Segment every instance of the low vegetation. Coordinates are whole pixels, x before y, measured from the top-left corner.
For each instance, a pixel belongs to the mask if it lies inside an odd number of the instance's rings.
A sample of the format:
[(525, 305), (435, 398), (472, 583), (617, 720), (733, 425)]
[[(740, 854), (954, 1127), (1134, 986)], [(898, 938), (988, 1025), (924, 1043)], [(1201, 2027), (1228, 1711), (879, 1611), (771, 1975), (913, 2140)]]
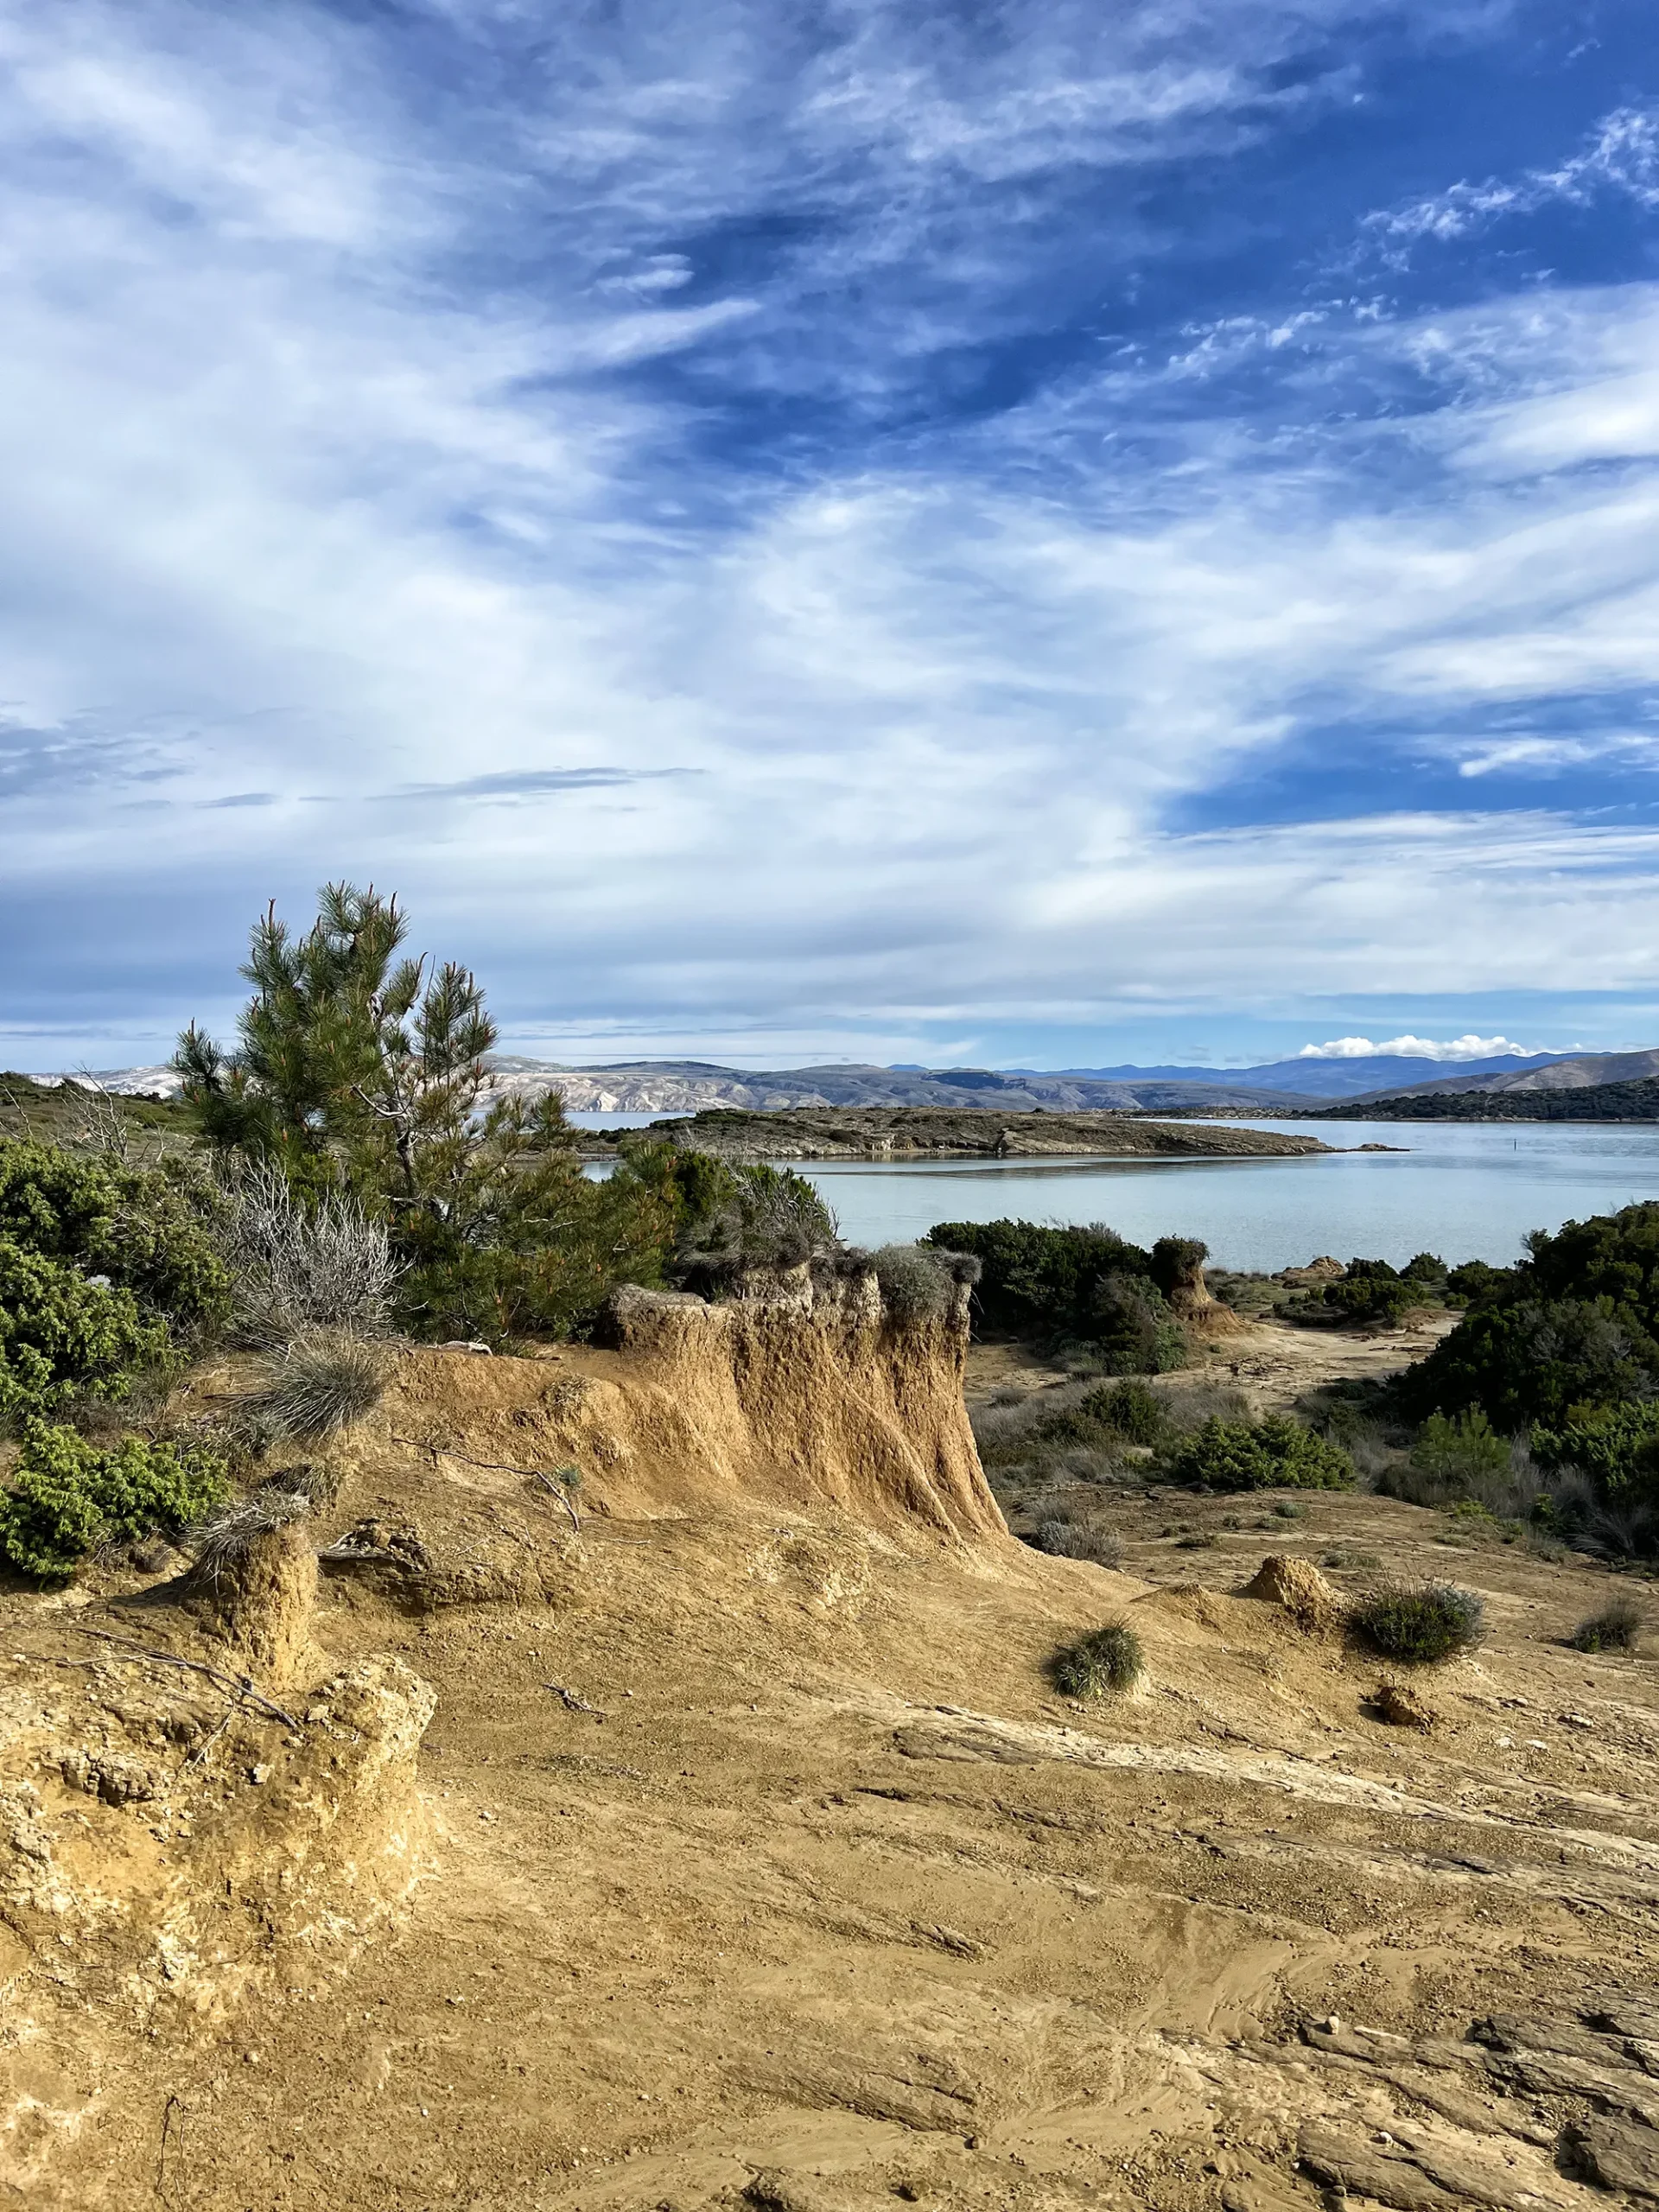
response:
[(1051, 1677), (1057, 1690), (1065, 1698), (1084, 1700), (1129, 1692), (1143, 1679), (1146, 1669), (1142, 1642), (1133, 1627), (1121, 1619), (1108, 1622), (1058, 1653), (1051, 1663)]
[(1147, 1252), (1103, 1225), (1059, 1228), (1001, 1219), (989, 1224), (944, 1223), (929, 1230), (925, 1243), (978, 1259), (982, 1270), (976, 1299), (979, 1325), (995, 1333), (1016, 1337), (1093, 1365), (1096, 1374), (1125, 1375), (1163, 1373), (1184, 1365), (1189, 1354), (1185, 1332), (1166, 1300), (1192, 1250), (1189, 1240), (1165, 1239)]
[(1277, 1415), (1256, 1421), (1212, 1417), (1172, 1450), (1165, 1465), (1170, 1478), (1217, 1491), (1237, 1492), (1282, 1487), (1306, 1489), (1351, 1489), (1356, 1484), (1352, 1463), (1342, 1449), (1287, 1416)]
[(869, 1256), (880, 1288), (885, 1312), (894, 1319), (908, 1323), (942, 1319), (953, 1309), (961, 1282), (978, 1281), (979, 1263), (969, 1256), (922, 1244), (894, 1244), (880, 1248)]
[(145, 1170), (31, 1143), (0, 1143), (0, 1416), (16, 1420), (86, 1399), (116, 1401), (129, 1395), (144, 1373), (168, 1370), (180, 1351), (210, 1336), (228, 1311), (229, 1276), (215, 1245), (213, 1192), (205, 1179), (181, 1162)]
[(1070, 1513), (1055, 1513), (1039, 1522), (1036, 1547), (1049, 1555), (1081, 1560), (1112, 1569), (1119, 1566), (1122, 1557), (1122, 1540), (1096, 1516), (1090, 1515), (1078, 1517)]
[(226, 1463), (220, 1455), (203, 1448), (185, 1448), (129, 1434), (111, 1449), (101, 1449), (68, 1427), (37, 1420), (26, 1421), (10, 1490), (0, 1500), (0, 1557), (15, 1571), (50, 1584), (67, 1580), (89, 1555), (106, 1546), (160, 1532), (175, 1535), (221, 1503), (230, 1494)]
[(353, 1427), (371, 1414), (384, 1393), (390, 1373), (389, 1356), (384, 1344), (342, 1332), (321, 1332), (300, 1336), (268, 1359), (260, 1379), (244, 1401), (244, 1410), (264, 1438), (271, 1441), (319, 1440)]
[(1444, 1304), (1448, 1293), (1446, 1268), (1436, 1255), (1424, 1252), (1398, 1270), (1384, 1260), (1357, 1258), (1349, 1261), (1344, 1274), (1326, 1283), (1319, 1295), (1321, 1306), (1347, 1320), (1384, 1327), (1398, 1326), (1409, 1313)]
[(1632, 1651), (1637, 1647), (1648, 1622), (1644, 1608), (1633, 1598), (1623, 1592), (1581, 1622), (1568, 1640), (1572, 1647), (1582, 1652)]
[(1452, 1585), (1437, 1583), (1414, 1586), (1386, 1583), (1359, 1598), (1348, 1616), (1354, 1633), (1373, 1650), (1397, 1662), (1409, 1665), (1438, 1663), (1478, 1646), (1484, 1637), (1484, 1603), (1477, 1593)]

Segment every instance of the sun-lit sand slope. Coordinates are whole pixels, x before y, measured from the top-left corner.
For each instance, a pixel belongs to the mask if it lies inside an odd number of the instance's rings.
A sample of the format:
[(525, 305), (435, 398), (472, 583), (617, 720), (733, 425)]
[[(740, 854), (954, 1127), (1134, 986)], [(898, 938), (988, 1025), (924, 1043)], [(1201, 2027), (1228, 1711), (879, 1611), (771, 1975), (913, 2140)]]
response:
[[(861, 1311), (727, 1310), (639, 1300), (619, 1348), (516, 1361), (421, 1352), (342, 1454), (346, 1486), (316, 1535), (331, 1557), (272, 1713), (86, 1632), (235, 1668), (222, 1606), (111, 1579), (86, 1604), (9, 1596), (0, 1646), (11, 2201), (33, 2207), (467, 2208), (969, 2205), (1313, 2206), (1333, 2181), (1397, 2207), (1592, 2205), (1590, 2168), (1652, 2188), (1658, 2133), (1659, 1703), (1645, 1659), (1580, 1656), (1557, 1642), (1605, 1587), (1583, 1567), (1435, 1546), (1436, 1517), (1383, 1500), (1321, 1497), (1306, 1522), (1178, 1552), (1137, 1507), (1123, 1573), (1036, 1554), (1006, 1534), (962, 1417), (960, 1323), (896, 1331)], [(1427, 1733), (1376, 1718), (1377, 1665), (1244, 1587), (1268, 1552), (1317, 1557), (1342, 1541), (1488, 1592), (1491, 1643), (1419, 1687), (1435, 1716)], [(1121, 1612), (1143, 1637), (1150, 1674), (1141, 1694), (1081, 1709), (1054, 1696), (1043, 1669), (1062, 1640)], [(581, 1531), (541, 1474), (579, 1465)]]

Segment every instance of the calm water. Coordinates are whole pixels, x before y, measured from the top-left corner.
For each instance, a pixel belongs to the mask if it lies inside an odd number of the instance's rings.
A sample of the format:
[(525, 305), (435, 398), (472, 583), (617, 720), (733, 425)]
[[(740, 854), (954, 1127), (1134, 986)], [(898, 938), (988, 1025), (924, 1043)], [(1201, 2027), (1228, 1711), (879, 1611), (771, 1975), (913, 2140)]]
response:
[(1524, 1233), (1659, 1195), (1659, 1126), (1319, 1123), (1262, 1121), (1245, 1126), (1316, 1135), (1332, 1146), (1355, 1147), (1368, 1141), (1409, 1147), (1408, 1153), (1241, 1161), (946, 1161), (925, 1163), (798, 1163), (834, 1208), (847, 1240), (866, 1245), (911, 1240), (938, 1221), (1015, 1217), (1052, 1224), (1106, 1223), (1140, 1244), (1167, 1233), (1202, 1237), (1219, 1266), (1272, 1271), (1324, 1254), (1382, 1257), (1397, 1265), (1427, 1248), (1452, 1263), (1476, 1257), (1503, 1264), (1519, 1257)]

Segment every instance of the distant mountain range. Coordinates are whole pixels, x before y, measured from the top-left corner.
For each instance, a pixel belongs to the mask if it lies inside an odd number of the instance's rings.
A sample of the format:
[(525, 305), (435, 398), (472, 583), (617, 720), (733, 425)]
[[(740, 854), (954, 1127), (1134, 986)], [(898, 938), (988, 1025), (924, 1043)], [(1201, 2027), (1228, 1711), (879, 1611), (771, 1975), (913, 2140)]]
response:
[[(751, 1110), (854, 1106), (991, 1107), (1001, 1111), (1152, 1110), (1166, 1113), (1297, 1113), (1313, 1099), (1365, 1103), (1386, 1096), (1536, 1089), (1560, 1090), (1659, 1075), (1659, 1051), (1616, 1055), (1511, 1055), (1459, 1063), (1454, 1075), (1432, 1059), (1383, 1055), (1350, 1058), (1294, 1058), (1244, 1069), (1135, 1065), (1054, 1071), (955, 1069), (830, 1064), (775, 1071), (737, 1070), (697, 1060), (647, 1059), (576, 1066), (503, 1053), (493, 1061), (501, 1091), (531, 1093), (557, 1088), (571, 1111), (681, 1113), (724, 1107)], [(168, 1067), (80, 1071), (79, 1077), (124, 1095), (173, 1095), (179, 1079)]]
[(1489, 1085), (1471, 1084), (1473, 1076), (1506, 1085), (1509, 1078), (1577, 1063), (1567, 1055), (1508, 1055), (1458, 1062), (1456, 1076), (1446, 1076), (1446, 1063), (1425, 1058), (1385, 1055), (1325, 1058), (1300, 1058), (1241, 1069), (1217, 1070), (1198, 1067), (1124, 1067), (1055, 1071), (1054, 1077), (1139, 1084), (1152, 1079), (1171, 1080), (1304, 1096), (1343, 1097), (1416, 1088), (1438, 1082), (1465, 1090)]

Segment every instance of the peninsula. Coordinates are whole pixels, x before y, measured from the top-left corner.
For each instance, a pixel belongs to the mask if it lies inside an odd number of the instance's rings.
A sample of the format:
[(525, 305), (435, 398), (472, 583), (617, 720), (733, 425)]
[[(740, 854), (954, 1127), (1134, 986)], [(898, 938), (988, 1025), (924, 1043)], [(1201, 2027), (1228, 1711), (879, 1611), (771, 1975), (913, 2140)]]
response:
[[(965, 1108), (868, 1107), (856, 1109), (808, 1108), (768, 1111), (717, 1109), (652, 1126), (671, 1143), (732, 1160), (768, 1160), (1076, 1156), (1135, 1157), (1280, 1157), (1320, 1154), (1333, 1149), (1313, 1136), (1207, 1124), (1168, 1123), (1109, 1112), (1052, 1113)], [(625, 1131), (581, 1131), (580, 1147), (590, 1158), (611, 1157)]]

